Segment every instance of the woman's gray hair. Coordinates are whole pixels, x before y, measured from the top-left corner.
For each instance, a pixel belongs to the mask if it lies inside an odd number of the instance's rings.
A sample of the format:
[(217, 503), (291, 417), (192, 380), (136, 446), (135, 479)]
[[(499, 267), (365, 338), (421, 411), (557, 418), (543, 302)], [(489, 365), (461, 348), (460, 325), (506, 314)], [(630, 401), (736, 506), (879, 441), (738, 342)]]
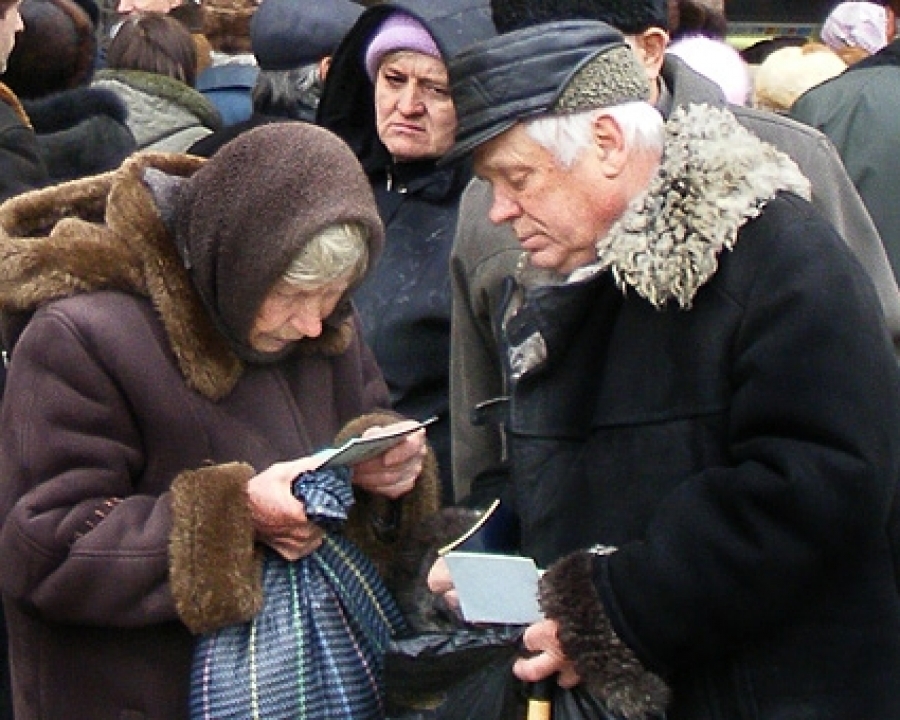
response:
[(260, 70), (252, 94), (254, 110), (260, 113), (312, 122), (324, 87), (318, 62), (282, 71)]
[(348, 275), (352, 286), (363, 277), (368, 267), (369, 257), (368, 234), (364, 226), (358, 223), (349, 222), (327, 227), (314, 236), (309, 241), (295, 257), (282, 276), (286, 282), (303, 288), (314, 289)]
[(526, 123), (526, 130), (531, 138), (551, 152), (563, 167), (570, 167), (582, 151), (593, 144), (593, 124), (600, 115), (611, 115), (622, 129), (628, 147), (635, 150), (662, 151), (665, 138), (665, 127), (663, 118), (653, 106), (644, 102), (630, 102), (625, 104), (566, 115), (545, 115)]

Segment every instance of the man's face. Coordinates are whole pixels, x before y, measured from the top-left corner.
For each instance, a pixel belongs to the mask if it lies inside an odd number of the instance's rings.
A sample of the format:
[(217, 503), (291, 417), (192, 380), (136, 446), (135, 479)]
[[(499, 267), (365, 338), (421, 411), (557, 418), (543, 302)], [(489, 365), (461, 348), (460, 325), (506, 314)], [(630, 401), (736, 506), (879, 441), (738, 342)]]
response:
[(567, 274), (597, 259), (596, 242), (605, 235), (628, 204), (617, 188), (615, 179), (603, 176), (598, 148), (587, 148), (568, 169), (561, 165), (552, 153), (530, 137), (524, 125), (517, 125), (478, 148), (475, 154), (475, 172), (492, 185), (493, 201), (489, 215), (493, 223), (509, 223), (534, 266)]
[(15, 35), (25, 28), (19, 10), (20, 2), (15, 2), (13, 5), (9, 6), (0, 18), (0, 74), (5, 73), (8, 59), (15, 45)]
[(181, 0), (119, 0), (117, 7), (117, 12), (119, 16), (126, 17), (142, 13), (153, 12), (167, 14), (173, 9), (181, 4)]

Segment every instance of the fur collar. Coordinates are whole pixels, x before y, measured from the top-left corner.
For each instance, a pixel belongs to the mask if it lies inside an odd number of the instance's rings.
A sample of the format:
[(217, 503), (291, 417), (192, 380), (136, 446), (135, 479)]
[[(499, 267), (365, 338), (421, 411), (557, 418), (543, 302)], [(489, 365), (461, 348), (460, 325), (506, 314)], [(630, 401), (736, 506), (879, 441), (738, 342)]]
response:
[[(91, 291), (114, 290), (149, 297), (159, 315), (186, 383), (209, 399), (218, 400), (229, 393), (241, 374), (242, 365), (208, 315), (178, 253), (145, 177), (152, 168), (176, 177), (188, 178), (206, 161), (195, 156), (144, 152), (131, 156), (115, 171), (20, 195), (0, 205), (0, 316), (8, 350), (34, 309), (51, 301)], [(304, 350), (336, 354), (346, 349), (353, 334), (348, 320), (302, 346)]]
[[(716, 273), (720, 253), (733, 247), (743, 224), (759, 215), (767, 202), (780, 191), (790, 191), (808, 199), (810, 195), (809, 183), (792, 160), (742, 127), (728, 110), (707, 105), (690, 105), (675, 110), (666, 125), (665, 153), (659, 170), (646, 191), (634, 200), (622, 218), (597, 245), (598, 262), (575, 271), (566, 281), (575, 282), (609, 269), (622, 291), (632, 290), (658, 308), (673, 300), (685, 309), (689, 308), (698, 290)], [(522, 273), (524, 284), (535, 284), (535, 273)]]

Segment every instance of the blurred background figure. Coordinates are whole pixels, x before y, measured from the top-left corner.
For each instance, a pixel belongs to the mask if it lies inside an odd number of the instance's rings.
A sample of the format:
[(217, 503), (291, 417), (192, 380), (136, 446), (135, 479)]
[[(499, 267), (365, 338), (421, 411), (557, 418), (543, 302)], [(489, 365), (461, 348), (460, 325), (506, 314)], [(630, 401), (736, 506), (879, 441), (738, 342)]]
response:
[(256, 80), (251, 94), (252, 114), (248, 119), (225, 126), (198, 141), (188, 149), (191, 154), (209, 157), (223, 145), (246, 130), (270, 122), (290, 120), (314, 122), (316, 113), (332, 54), (363, 11), (363, 6), (349, 0), (319, 0), (315, 2), (299, 2), (295, 0), (263, 0), (250, 23), (251, 46), (257, 65)]
[(822, 42), (837, 52), (848, 65), (879, 51), (893, 39), (896, 33), (896, 18), (893, 10), (888, 6), (875, 2), (842, 2), (834, 8), (825, 20), (820, 33)]
[(159, 13), (169, 15), (177, 20), (190, 32), (197, 51), (197, 66), (196, 71), (198, 75), (211, 64), (211, 46), (203, 31), (205, 11), (200, 0), (116, 0), (115, 16), (105, 33), (101, 55), (104, 59), (109, 44), (124, 20), (146, 13)]
[[(256, 59), (252, 51), (250, 30), (251, 20), (258, 6), (258, 0), (206, 0), (203, 16), (203, 32), (211, 47), (210, 66), (198, 75), (196, 88), (215, 105), (221, 115), (224, 126), (231, 125), (248, 119), (252, 113), (252, 92), (258, 73)], [(294, 0), (296, 5), (306, 4)]]
[(669, 19), (670, 37), (673, 42), (685, 36), (700, 35), (720, 40), (725, 40), (727, 33), (727, 20), (723, 3), (709, 0), (669, 0)]
[(194, 88), (196, 77), (196, 48), (187, 29), (171, 16), (149, 12), (124, 21), (109, 47), (107, 54), (107, 67), (96, 74), (93, 87), (110, 89), (122, 98), (128, 109), (128, 124), (135, 137), (138, 149), (171, 152), (183, 152), (198, 140), (221, 127), (221, 119), (214, 105)]
[(20, 7), (24, 27), (9, 58), (5, 81), (21, 100), (35, 132), (51, 184), (103, 172), (117, 167), (136, 147), (135, 140), (126, 122), (127, 110), (122, 100), (111, 91), (88, 88), (94, 72), (97, 49), (96, 23), (97, 7), (91, 2), (77, 3), (73, 0), (24, 0)]
[(720, 87), (729, 103), (743, 106), (747, 104), (751, 88), (751, 78), (749, 68), (737, 50), (723, 40), (699, 34), (683, 35), (669, 45), (667, 53), (678, 56), (693, 69), (714, 82)]
[[(900, 165), (900, 112), (900, 38), (894, 36), (889, 43), (869, 56), (850, 65), (845, 72), (810, 89), (796, 100), (791, 110), (791, 116), (824, 132), (835, 145), (851, 178), (877, 227), (896, 277), (900, 278), (900, 206), (897, 202), (898, 184), (897, 169)], [(900, 10), (900, 0), (892, 0), (885, 9), (887, 17), (894, 18)]]
[(495, 34), (487, 0), (419, 0), (375, 5), (364, 12), (334, 54), (317, 116), (318, 122), (344, 139), (356, 153), (370, 180), (386, 230), (385, 249), (379, 265), (353, 296), (363, 321), (364, 334), (385, 376), (395, 409), (405, 416), (423, 419), (435, 414), (443, 419), (429, 430), (429, 438), (438, 458), (445, 503), (452, 498), (450, 454), (449, 391), (450, 297), (449, 256), (455, 233), (460, 197), (472, 175), (470, 161), (438, 165), (453, 143), (457, 124), (446, 64), (462, 48)]
[(847, 68), (847, 64), (830, 48), (820, 43), (809, 43), (798, 47), (784, 47), (769, 54), (761, 63), (755, 73), (753, 96), (754, 107), (781, 113), (787, 113), (797, 98), (811, 88), (841, 73)]

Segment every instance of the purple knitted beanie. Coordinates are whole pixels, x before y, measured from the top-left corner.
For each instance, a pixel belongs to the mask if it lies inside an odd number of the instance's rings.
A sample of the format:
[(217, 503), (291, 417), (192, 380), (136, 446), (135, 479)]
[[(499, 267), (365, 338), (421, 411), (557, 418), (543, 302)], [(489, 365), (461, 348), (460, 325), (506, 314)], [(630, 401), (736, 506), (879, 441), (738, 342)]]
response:
[(382, 59), (388, 53), (400, 50), (408, 50), (418, 52), (438, 59), (442, 59), (441, 51), (428, 31), (421, 23), (411, 16), (401, 12), (394, 12), (377, 29), (368, 45), (365, 55), (364, 62), (368, 76), (374, 82)]

